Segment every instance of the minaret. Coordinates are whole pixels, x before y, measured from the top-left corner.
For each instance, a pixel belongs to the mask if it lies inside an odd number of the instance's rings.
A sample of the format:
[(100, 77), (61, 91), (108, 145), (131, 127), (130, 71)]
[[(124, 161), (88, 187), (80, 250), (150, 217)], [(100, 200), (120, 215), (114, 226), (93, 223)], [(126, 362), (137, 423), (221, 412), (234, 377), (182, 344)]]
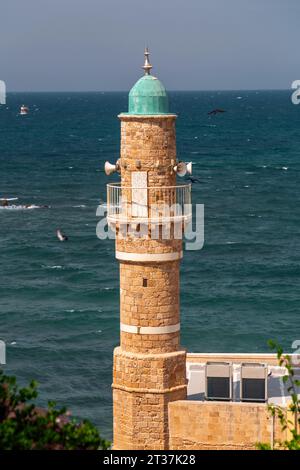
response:
[[(186, 217), (183, 205), (190, 202), (190, 185), (176, 185), (176, 154), (175, 115), (168, 112), (168, 99), (165, 88), (159, 80), (152, 75), (148, 49), (146, 49), (144, 67), (145, 75), (136, 82), (129, 94), (129, 111), (119, 115), (121, 123), (121, 156), (115, 166), (106, 164), (107, 175), (116, 169), (121, 175), (121, 183), (108, 184), (108, 221), (116, 231), (116, 257), (120, 264), (120, 346), (114, 350), (113, 389), (114, 449), (168, 449), (169, 443), (168, 420), (168, 402), (186, 398), (186, 353), (180, 346), (179, 265), (182, 257), (182, 239), (175, 235), (175, 224), (181, 233)], [(164, 229), (169, 230), (169, 237), (164, 234)]]

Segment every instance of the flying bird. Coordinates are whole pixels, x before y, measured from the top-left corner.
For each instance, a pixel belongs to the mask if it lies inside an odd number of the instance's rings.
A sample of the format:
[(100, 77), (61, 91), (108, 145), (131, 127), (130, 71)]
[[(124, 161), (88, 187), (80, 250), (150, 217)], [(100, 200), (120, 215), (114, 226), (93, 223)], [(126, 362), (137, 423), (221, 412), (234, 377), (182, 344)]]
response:
[(64, 234), (62, 233), (60, 229), (58, 229), (56, 233), (57, 235), (57, 237), (61, 242), (69, 240), (68, 239), (68, 237)]
[(200, 183), (200, 180), (198, 178), (192, 177), (191, 176), (186, 179), (190, 181), (191, 181), (192, 185), (194, 183)]
[(222, 113), (227, 112), (223, 109), (218, 108), (214, 109), (212, 111), (208, 112), (208, 115), (215, 115), (219, 113)]

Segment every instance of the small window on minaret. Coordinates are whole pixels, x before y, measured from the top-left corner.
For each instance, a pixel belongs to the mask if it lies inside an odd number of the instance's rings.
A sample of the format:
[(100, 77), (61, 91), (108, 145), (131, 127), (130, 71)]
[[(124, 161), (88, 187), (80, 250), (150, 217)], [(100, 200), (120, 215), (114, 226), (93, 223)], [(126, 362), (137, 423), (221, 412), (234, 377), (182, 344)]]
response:
[(148, 283), (148, 282), (147, 278), (143, 278), (143, 287), (147, 287)]

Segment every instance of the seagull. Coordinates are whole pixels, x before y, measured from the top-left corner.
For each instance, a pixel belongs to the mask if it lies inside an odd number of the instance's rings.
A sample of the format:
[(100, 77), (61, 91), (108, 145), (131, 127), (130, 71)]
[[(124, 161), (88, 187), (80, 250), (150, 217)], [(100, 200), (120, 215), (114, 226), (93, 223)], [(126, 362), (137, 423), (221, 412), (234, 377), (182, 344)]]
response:
[(57, 229), (57, 233), (56, 231), (57, 237), (61, 242), (69, 240), (68, 239), (68, 237), (62, 233), (60, 229)]

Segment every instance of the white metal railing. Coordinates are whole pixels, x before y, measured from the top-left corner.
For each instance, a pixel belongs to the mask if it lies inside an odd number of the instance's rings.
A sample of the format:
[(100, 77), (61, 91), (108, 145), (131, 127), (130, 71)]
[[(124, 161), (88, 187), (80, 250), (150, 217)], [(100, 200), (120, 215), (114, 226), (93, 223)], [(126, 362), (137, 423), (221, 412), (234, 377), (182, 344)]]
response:
[(192, 217), (191, 198), (191, 184), (183, 184), (174, 186), (162, 187), (146, 187), (142, 188), (123, 186), (119, 183), (112, 183), (107, 185), (107, 217), (110, 222), (168, 222), (184, 220), (188, 220)]

